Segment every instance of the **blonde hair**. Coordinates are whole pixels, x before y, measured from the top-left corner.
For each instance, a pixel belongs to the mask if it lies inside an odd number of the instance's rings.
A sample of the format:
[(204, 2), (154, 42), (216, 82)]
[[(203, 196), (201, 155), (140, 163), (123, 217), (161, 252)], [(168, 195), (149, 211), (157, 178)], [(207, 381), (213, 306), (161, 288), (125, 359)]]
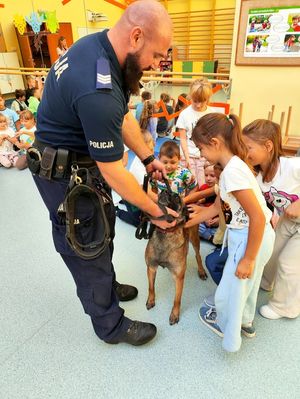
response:
[(201, 78), (203, 79), (197, 79), (191, 83), (190, 88), (189, 95), (192, 100), (198, 103), (201, 103), (208, 102), (213, 93), (212, 92), (212, 87), (211, 85), (206, 78)]

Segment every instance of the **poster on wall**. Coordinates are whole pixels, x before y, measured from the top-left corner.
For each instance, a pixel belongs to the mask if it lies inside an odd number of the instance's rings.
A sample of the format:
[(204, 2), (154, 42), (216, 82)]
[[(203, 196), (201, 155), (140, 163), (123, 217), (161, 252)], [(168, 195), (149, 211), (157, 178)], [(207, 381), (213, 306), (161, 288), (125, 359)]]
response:
[(264, 3), (264, 8), (261, 7), (261, 1), (255, 0), (242, 0), (241, 4), (240, 21), (236, 57), (236, 65), (300, 65), (300, 0), (295, 3), (295, 1), (286, 0), (282, 6), (282, 2), (267, 0)]

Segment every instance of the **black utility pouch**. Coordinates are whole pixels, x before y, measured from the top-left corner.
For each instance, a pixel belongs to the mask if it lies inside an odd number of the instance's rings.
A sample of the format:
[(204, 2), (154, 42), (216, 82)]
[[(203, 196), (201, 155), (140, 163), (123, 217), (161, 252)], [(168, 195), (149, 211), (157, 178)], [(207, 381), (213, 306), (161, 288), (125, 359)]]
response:
[(39, 176), (48, 180), (51, 180), (54, 163), (57, 151), (56, 149), (49, 147), (45, 147), (43, 152), (41, 161), (40, 166)]

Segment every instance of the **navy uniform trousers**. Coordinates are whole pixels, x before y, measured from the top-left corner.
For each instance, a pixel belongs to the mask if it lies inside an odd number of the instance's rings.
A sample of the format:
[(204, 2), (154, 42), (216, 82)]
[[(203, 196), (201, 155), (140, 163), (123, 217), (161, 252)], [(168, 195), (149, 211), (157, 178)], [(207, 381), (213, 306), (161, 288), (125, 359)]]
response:
[[(52, 232), (54, 244), (56, 249), (71, 272), (77, 288), (77, 294), (80, 299), (86, 314), (88, 314), (91, 318), (94, 330), (97, 336), (103, 340), (108, 341), (118, 336), (128, 329), (131, 321), (124, 316), (124, 310), (119, 307), (119, 301), (113, 286), (115, 279), (115, 274), (112, 262), (113, 248), (113, 241), (99, 257), (91, 260), (85, 260), (77, 256), (71, 248), (65, 238), (65, 226), (61, 218), (57, 213), (57, 209), (64, 199), (68, 184), (68, 180), (64, 179), (48, 181), (34, 174), (33, 178), (44, 202), (49, 211), (52, 224)], [(81, 222), (82, 233), (82, 237), (91, 238), (92, 231), (94, 227), (93, 222), (95, 209), (91, 209), (91, 204), (82, 204), (80, 211), (80, 220), (86, 222)], [(111, 231), (111, 238), (114, 238), (115, 214), (113, 203), (111, 203), (106, 211)]]

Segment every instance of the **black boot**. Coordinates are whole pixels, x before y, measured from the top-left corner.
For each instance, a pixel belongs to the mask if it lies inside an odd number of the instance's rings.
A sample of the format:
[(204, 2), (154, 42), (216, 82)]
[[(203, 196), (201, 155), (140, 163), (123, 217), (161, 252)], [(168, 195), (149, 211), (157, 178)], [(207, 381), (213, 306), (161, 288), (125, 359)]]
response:
[(129, 301), (133, 299), (138, 295), (138, 291), (136, 287), (129, 285), (125, 284), (121, 284), (116, 281), (115, 281), (113, 285), (116, 292), (120, 301)]
[(137, 346), (145, 344), (153, 339), (157, 331), (156, 326), (150, 323), (146, 323), (139, 321), (133, 321), (130, 325), (128, 329), (121, 335), (115, 338), (110, 341), (104, 341), (107, 343), (112, 344), (116, 344), (124, 342), (132, 345)]

